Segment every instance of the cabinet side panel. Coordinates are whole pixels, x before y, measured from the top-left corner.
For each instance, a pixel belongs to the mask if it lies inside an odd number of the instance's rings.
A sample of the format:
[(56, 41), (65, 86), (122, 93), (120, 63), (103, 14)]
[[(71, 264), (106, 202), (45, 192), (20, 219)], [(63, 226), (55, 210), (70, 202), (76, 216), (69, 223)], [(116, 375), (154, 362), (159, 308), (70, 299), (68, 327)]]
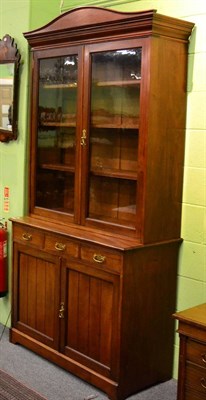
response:
[(150, 73), (151, 86), (150, 91), (150, 100), (148, 118), (147, 161), (145, 209), (145, 230), (143, 234), (145, 243), (172, 239), (180, 237), (181, 210), (183, 174), (185, 131), (186, 107), (186, 83), (187, 61), (187, 45), (171, 40), (154, 38), (151, 56)]
[(178, 246), (177, 244), (150, 246), (136, 251), (132, 251), (125, 259), (125, 271), (123, 287), (122, 310), (122, 321), (123, 323), (121, 335), (122, 350), (121, 357), (121, 380), (125, 397), (137, 391), (157, 383), (171, 378), (172, 374), (173, 360), (174, 326), (172, 315), (175, 309), (176, 299), (176, 277)]

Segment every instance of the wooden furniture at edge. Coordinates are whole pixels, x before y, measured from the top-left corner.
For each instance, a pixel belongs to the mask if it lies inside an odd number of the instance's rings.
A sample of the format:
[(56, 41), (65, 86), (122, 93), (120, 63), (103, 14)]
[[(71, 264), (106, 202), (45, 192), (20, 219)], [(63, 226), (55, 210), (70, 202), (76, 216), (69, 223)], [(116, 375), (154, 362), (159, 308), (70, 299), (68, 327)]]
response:
[(206, 303), (174, 314), (174, 316), (178, 321), (178, 331), (180, 339), (179, 364), (178, 389), (178, 400), (203, 400), (206, 396)]
[(11, 341), (25, 346), (106, 392), (110, 399), (119, 400), (147, 387), (170, 378), (172, 373), (174, 322), (171, 316), (175, 309), (177, 260), (180, 240), (181, 205), (183, 170), (188, 40), (194, 24), (158, 14), (154, 10), (132, 13), (124, 13), (98, 8), (86, 7), (73, 10), (60, 16), (42, 28), (24, 34), (31, 48), (32, 56), (30, 192), (30, 207), (28, 216), (12, 219), (13, 231), (13, 287)]

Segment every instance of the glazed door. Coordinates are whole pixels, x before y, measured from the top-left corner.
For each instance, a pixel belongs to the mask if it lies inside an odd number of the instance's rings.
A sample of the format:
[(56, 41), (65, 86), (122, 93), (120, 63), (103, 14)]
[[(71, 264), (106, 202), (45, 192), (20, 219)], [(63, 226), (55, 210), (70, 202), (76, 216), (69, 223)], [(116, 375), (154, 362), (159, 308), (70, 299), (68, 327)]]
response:
[(138, 41), (127, 41), (124, 46), (124, 42), (90, 46), (85, 50), (85, 57), (89, 66), (88, 73), (90, 77), (91, 87), (86, 90), (89, 94), (88, 101), (89, 116), (88, 125), (88, 174), (85, 185), (86, 205), (85, 224), (94, 225), (98, 224), (117, 227), (118, 231), (125, 227), (129, 230), (134, 230), (136, 226), (136, 208), (138, 184), (137, 172), (138, 168), (138, 155), (140, 108), (141, 78), (142, 47), (138, 45)]
[(120, 232), (134, 234), (136, 230), (137, 212), (137, 201), (139, 194), (139, 185), (138, 176), (141, 96), (142, 78), (142, 41), (134, 40), (106, 43), (35, 52), (34, 56), (33, 103), (33, 112), (38, 118), (32, 118), (32, 154), (31, 177), (31, 214), (35, 214), (64, 223), (71, 222), (83, 225), (97, 226), (101, 229), (105, 227)]
[(60, 50), (44, 51), (36, 53), (34, 59), (36, 75), (34, 78), (34, 113), (38, 116), (32, 121), (33, 139), (33, 149), (36, 149), (35, 156), (32, 160), (31, 179), (32, 184), (31, 197), (31, 210), (39, 215), (65, 221), (65, 215), (72, 222), (77, 220), (75, 209), (75, 189), (78, 193), (78, 174), (77, 172), (79, 163), (77, 153), (77, 137), (81, 122), (81, 105), (82, 99), (81, 92), (82, 88), (81, 77), (81, 52), (79, 47)]
[(115, 377), (117, 373), (119, 339), (118, 335), (119, 313), (119, 276), (84, 265), (76, 263), (70, 263), (63, 266), (61, 301), (65, 312), (60, 322), (61, 326), (61, 351), (66, 355), (88, 367), (106, 376)]
[(43, 343), (53, 348), (58, 349), (58, 325), (59, 321), (58, 317), (59, 303), (59, 281), (60, 263), (59, 258), (19, 244), (14, 244), (13, 300), (13, 326), (26, 334)]

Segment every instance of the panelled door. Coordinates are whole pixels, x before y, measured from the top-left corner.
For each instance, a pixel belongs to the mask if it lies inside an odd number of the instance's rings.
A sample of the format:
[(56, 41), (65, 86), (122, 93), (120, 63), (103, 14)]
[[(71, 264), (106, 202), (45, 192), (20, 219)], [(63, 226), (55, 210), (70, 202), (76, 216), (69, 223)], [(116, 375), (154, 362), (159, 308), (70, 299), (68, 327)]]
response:
[(59, 339), (58, 335), (59, 329), (58, 325), (59, 323), (58, 313), (59, 307), (59, 289), (60, 275), (60, 259), (57, 257), (26, 246), (14, 243), (14, 273), (13, 288), (14, 292), (13, 299), (13, 326), (34, 338), (53, 348), (58, 348), (58, 343)]
[(66, 263), (63, 266), (61, 300), (64, 311), (61, 321), (61, 350), (64, 354), (90, 368), (93, 368), (106, 376), (115, 378), (117, 372), (119, 339), (118, 335), (119, 315), (119, 276), (89, 266), (74, 262)]

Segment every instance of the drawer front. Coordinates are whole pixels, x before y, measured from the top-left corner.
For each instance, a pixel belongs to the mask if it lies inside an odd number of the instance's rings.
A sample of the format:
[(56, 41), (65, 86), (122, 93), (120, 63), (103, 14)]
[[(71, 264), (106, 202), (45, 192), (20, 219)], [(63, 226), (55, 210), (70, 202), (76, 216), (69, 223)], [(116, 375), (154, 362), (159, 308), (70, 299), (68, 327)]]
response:
[(184, 400), (205, 400), (205, 396), (204, 393), (197, 392), (190, 389), (191, 388), (186, 388), (185, 393)]
[(206, 345), (189, 339), (187, 343), (187, 352), (186, 359), (199, 365), (206, 368)]
[(122, 269), (122, 257), (120, 254), (112, 253), (111, 251), (111, 253), (106, 250), (102, 248), (98, 248), (86, 246), (81, 246), (81, 248), (80, 255), (82, 260), (91, 263), (95, 266), (99, 268), (105, 268), (112, 271), (116, 273), (120, 273)]
[(14, 241), (23, 242), (21, 243), (32, 245), (41, 249), (43, 248), (44, 240), (44, 233), (38, 230), (31, 228), (27, 226), (23, 226), (14, 224), (13, 227), (13, 239)]
[(196, 391), (203, 393), (204, 393), (204, 396), (206, 396), (206, 371), (205, 369), (191, 364), (191, 365), (188, 364), (186, 368), (186, 386), (189, 387), (190, 387)]
[(47, 251), (54, 252), (55, 254), (64, 255), (77, 258), (79, 253), (79, 248), (78, 244), (68, 240), (62, 236), (56, 235), (46, 235), (44, 249)]

